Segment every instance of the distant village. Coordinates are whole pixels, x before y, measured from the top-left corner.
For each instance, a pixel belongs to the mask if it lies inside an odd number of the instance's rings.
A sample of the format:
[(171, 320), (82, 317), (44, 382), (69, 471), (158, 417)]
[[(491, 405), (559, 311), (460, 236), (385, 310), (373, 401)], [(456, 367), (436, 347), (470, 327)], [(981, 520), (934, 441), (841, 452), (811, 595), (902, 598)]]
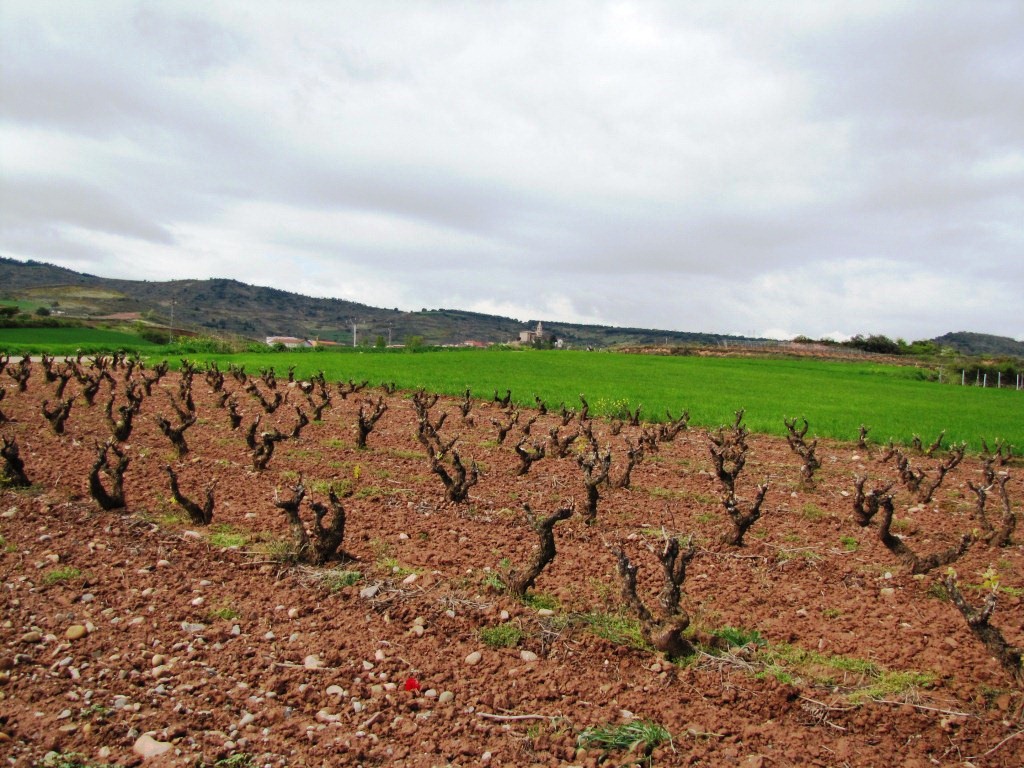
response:
[[(518, 337), (505, 342), (506, 346), (518, 346), (522, 347), (543, 345), (561, 349), (564, 345), (562, 340), (557, 338), (551, 333), (544, 330), (542, 322), (538, 322), (535, 327), (526, 328), (520, 331)], [(317, 347), (328, 348), (350, 346), (346, 343), (317, 339), (310, 339), (288, 336), (266, 336), (265, 341), (268, 346), (282, 346), (286, 348), (298, 348)], [(450, 347), (470, 347), (481, 348), (493, 346), (495, 342), (486, 342), (475, 340), (467, 340), (461, 343), (444, 345)], [(405, 344), (388, 344), (386, 348), (404, 348)], [(358, 339), (354, 336), (352, 346), (358, 346)]]

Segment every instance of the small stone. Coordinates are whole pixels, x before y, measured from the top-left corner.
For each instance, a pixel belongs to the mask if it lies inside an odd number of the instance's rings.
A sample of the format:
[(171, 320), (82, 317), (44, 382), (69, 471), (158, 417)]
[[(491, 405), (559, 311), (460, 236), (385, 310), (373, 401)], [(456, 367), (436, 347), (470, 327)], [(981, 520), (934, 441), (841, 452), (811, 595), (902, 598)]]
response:
[(289, 609), (287, 614), (290, 619), (295, 619), (299, 617), (301, 612), (296, 608)]
[(468, 665), (476, 665), (481, 661), (482, 657), (482, 653), (479, 651), (474, 651), (467, 655), (464, 662)]
[(172, 749), (172, 743), (158, 741), (148, 734), (143, 734), (137, 738), (133, 746), (133, 751), (137, 754), (146, 759), (164, 754)]
[(237, 727), (241, 729), (253, 723), (256, 718), (254, 714), (248, 712), (244, 712), (242, 717), (239, 720)]
[(538, 655), (532, 651), (526, 650), (522, 650), (520, 653), (520, 658), (525, 662), (534, 662), (538, 660)]
[(416, 624), (411, 627), (410, 630), (412, 633), (418, 637), (422, 637), (425, 631), (423, 626)]
[(890, 587), (891, 588), (884, 588), (880, 590), (880, 595), (883, 599), (891, 602), (895, 600), (895, 589)]
[(537, 615), (542, 617), (553, 616), (555, 612), (551, 609), (544, 608), (537, 610)]
[(163, 559), (159, 559), (156, 564), (158, 568), (167, 567), (171, 565), (170, 561)]
[(95, 596), (90, 593), (84, 593), (80, 598), (80, 602), (85, 603), (89, 603), (95, 601)]
[(201, 606), (205, 601), (204, 597), (200, 596), (193, 599), (190, 604), (194, 607)]
[(454, 698), (454, 694), (450, 691), (444, 691), (439, 694), (438, 700), (438, 704), (447, 704), (452, 702)]
[(326, 709), (320, 709), (315, 716), (318, 721), (325, 723), (330, 723), (339, 722), (341, 719), (341, 715), (333, 713)]
[(42, 634), (38, 631), (30, 631), (23, 634), (19, 640), (23, 643), (36, 643), (40, 642), (42, 638)]
[(372, 585), (362, 588), (359, 594), (361, 598), (366, 599), (371, 599), (379, 593), (380, 589), (380, 585)]
[(315, 654), (310, 654), (305, 657), (303, 661), (303, 666), (308, 669), (317, 669), (325, 666), (323, 661)]
[(334, 684), (327, 687), (325, 691), (325, 695), (336, 697), (341, 697), (346, 695), (346, 691), (339, 685)]
[(362, 667), (364, 671), (369, 671), (374, 669), (374, 663), (364, 660), (362, 663)]
[(417, 579), (418, 575), (414, 573), (410, 574), (402, 581), (403, 585), (410, 585), (414, 583)]
[(381, 662), (385, 661), (387, 657), (386, 652), (382, 649), (377, 649), (374, 654), (374, 657), (377, 662)]
[(510, 618), (510, 613), (506, 610), (502, 610), (499, 615), (500, 621), (508, 621)]
[(352, 705), (353, 711), (357, 713), (361, 712), (364, 708), (364, 705), (358, 700), (353, 700)]
[(400, 539), (398, 540), (406, 541), (410, 539), (409, 535), (403, 532), (399, 534), (398, 538)]

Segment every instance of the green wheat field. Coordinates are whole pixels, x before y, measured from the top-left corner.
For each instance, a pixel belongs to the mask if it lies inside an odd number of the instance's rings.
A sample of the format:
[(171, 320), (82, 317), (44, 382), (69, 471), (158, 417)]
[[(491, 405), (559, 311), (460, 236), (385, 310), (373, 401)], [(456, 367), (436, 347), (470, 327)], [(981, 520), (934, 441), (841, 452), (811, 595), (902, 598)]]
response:
[(244, 366), (250, 374), (271, 366), (282, 379), (292, 365), (297, 379), (323, 371), (329, 381), (366, 380), (372, 385), (393, 381), (400, 389), (422, 389), (457, 396), (470, 389), (474, 397), (486, 399), (511, 389), (513, 402), (533, 408), (536, 394), (550, 407), (581, 408), (580, 393), (586, 396), (592, 415), (613, 416), (641, 406), (644, 420), (664, 421), (668, 410), (674, 418), (687, 409), (693, 426), (715, 427), (733, 421), (736, 410), (745, 409), (744, 423), (755, 433), (785, 434), (784, 418), (807, 418), (812, 435), (841, 440), (856, 440), (861, 423), (870, 428), (870, 441), (908, 443), (918, 434), (927, 445), (945, 429), (945, 444), (967, 442), (970, 451), (980, 450), (982, 438), (991, 446), (998, 439), (1024, 447), (1024, 391), (941, 384), (931, 380), (924, 370), (909, 366), (777, 359), (642, 356), (602, 352), (515, 350), (452, 350), (417, 353), (335, 352), (289, 352), (268, 354), (194, 355), (192, 360)]

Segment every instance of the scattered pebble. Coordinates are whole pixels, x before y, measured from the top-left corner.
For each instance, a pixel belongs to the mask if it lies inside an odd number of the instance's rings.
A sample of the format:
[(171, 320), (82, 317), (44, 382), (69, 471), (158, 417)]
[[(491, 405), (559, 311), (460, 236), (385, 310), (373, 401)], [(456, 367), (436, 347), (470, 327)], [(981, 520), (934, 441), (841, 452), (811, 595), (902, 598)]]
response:
[(520, 658), (525, 662), (534, 662), (538, 660), (538, 655), (532, 651), (526, 650), (522, 650), (520, 653)]
[(143, 734), (137, 738), (132, 748), (135, 753), (146, 759), (165, 754), (173, 748), (171, 742), (162, 742), (157, 740), (148, 734)]
[(476, 665), (481, 661), (482, 657), (482, 653), (479, 651), (475, 651), (466, 656), (465, 661), (466, 665)]
[(303, 666), (308, 669), (317, 669), (325, 666), (324, 662), (315, 654), (310, 654), (305, 657), (303, 661)]

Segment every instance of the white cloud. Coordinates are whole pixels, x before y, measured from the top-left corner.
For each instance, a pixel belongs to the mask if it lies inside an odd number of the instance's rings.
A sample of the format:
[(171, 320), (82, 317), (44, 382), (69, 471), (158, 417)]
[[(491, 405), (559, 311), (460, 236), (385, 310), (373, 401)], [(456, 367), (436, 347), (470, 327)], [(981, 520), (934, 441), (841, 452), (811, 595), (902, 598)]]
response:
[(0, 10), (0, 252), (116, 276), (153, 278), (221, 276), (402, 308), (447, 306), (556, 320), (768, 335), (877, 333), (922, 338), (961, 328), (1020, 336), (1024, 289), (1024, 52), (1024, 9), (1012, 0), (987, 2), (985, 11), (955, 2), (691, 2), (355, 3), (55, 3), (9, 0)]

